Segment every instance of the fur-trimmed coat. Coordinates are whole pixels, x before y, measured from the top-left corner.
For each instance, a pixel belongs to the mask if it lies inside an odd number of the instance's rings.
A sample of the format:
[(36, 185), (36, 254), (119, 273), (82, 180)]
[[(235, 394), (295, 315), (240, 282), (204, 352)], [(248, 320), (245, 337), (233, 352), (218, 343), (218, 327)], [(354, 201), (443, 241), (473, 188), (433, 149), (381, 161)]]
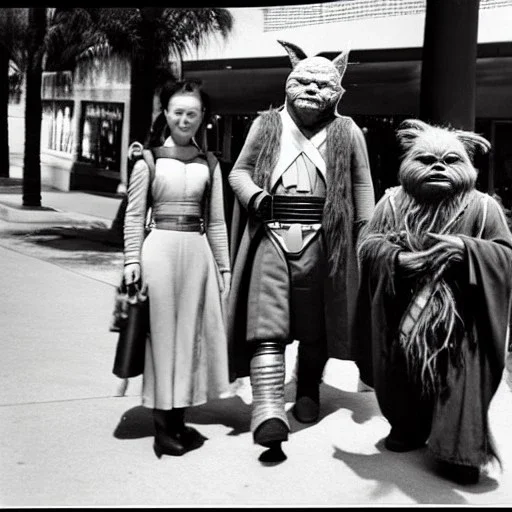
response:
[[(325, 277), (325, 316), (329, 356), (341, 359), (352, 359), (349, 340), (350, 326), (354, 311), (354, 294), (358, 284), (357, 265), (354, 243), (358, 228), (370, 219), (374, 205), (374, 195), (364, 134), (350, 117), (337, 117), (327, 126), (325, 143), (321, 152), (325, 165), (325, 176), (327, 187), (326, 201), (322, 226), (327, 248), (327, 255), (330, 265), (330, 275)], [(272, 174), (278, 161), (284, 138), (292, 136), (283, 127), (282, 114), (275, 109), (261, 114), (252, 125), (243, 149), (229, 176), (229, 181), (236, 196), (231, 233), (231, 253), (233, 272), (227, 318), (228, 338), (231, 360), (231, 379), (247, 375), (249, 356), (245, 337), (246, 333), (247, 296), (251, 265), (256, 248), (263, 235), (263, 224), (252, 217), (247, 217), (246, 210), (251, 199), (258, 193), (264, 190), (270, 193), (275, 180)]]

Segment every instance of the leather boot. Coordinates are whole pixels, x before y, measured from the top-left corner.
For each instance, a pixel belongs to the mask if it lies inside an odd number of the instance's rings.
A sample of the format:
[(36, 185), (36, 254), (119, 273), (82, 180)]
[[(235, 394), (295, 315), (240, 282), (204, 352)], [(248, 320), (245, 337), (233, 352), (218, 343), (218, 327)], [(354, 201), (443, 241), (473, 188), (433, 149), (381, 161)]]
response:
[(190, 451), (198, 448), (202, 446), (207, 438), (205, 437), (199, 432), (194, 428), (185, 424), (184, 419), (186, 408), (182, 408), (173, 410), (179, 411), (180, 416), (180, 420), (179, 424), (181, 429), (180, 431), (182, 443), (183, 443), (187, 451)]
[(254, 442), (263, 446), (276, 450), (280, 449), (281, 442), (288, 440), (289, 425), (285, 410), (284, 391), (285, 372), (284, 345), (277, 341), (265, 341), (258, 346), (251, 360), (250, 376), (253, 396), (253, 405), (251, 425)]
[(327, 361), (327, 350), (325, 341), (323, 340), (316, 343), (299, 343), (298, 352), (297, 386), (296, 395), (296, 402), (292, 410), (294, 416), (300, 423), (313, 423), (318, 420), (320, 407), (320, 391), (319, 387), (321, 382), (324, 368)]
[(197, 430), (192, 427), (185, 425), (184, 420), (185, 408), (176, 408), (169, 410), (165, 410), (153, 409), (156, 435), (155, 438), (154, 448), (156, 455), (160, 458), (162, 454), (180, 456), (187, 452), (198, 448), (203, 445), (206, 438), (200, 434)]
[(155, 431), (155, 435), (153, 448), (158, 458), (161, 458), (162, 454), (174, 456), (181, 456), (187, 452), (181, 433), (184, 427), (182, 414), (175, 412), (175, 410), (163, 410), (154, 408), (153, 415)]

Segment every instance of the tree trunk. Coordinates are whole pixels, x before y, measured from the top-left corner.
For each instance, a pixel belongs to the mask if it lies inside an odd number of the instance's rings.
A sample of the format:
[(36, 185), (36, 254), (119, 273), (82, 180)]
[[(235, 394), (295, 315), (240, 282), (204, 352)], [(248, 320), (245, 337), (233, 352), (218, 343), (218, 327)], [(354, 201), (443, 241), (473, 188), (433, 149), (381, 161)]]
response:
[(25, 139), (23, 181), (23, 206), (41, 206), (41, 166), (40, 162), (41, 140), (42, 103), (41, 96), (43, 43), (46, 30), (46, 8), (29, 8), (29, 16), (27, 54), (27, 66), (25, 116)]
[(8, 111), (9, 97), (9, 56), (4, 46), (0, 46), (0, 77), (5, 77), (0, 80), (0, 177), (9, 177), (10, 164), (9, 149)]
[(442, 125), (450, 125), (457, 129), (474, 130), (475, 118), (477, 39), (479, 0), (427, 0), (420, 93), (420, 118), (427, 122)]

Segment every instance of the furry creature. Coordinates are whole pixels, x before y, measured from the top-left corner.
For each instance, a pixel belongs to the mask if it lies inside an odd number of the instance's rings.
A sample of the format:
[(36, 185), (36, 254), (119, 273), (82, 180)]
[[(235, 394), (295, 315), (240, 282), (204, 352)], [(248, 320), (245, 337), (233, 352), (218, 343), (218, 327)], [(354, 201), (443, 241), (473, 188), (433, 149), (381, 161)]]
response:
[(455, 307), (454, 296), (442, 275), (449, 266), (462, 261), (464, 253), (463, 243), (452, 236), (448, 236), (468, 205), (476, 182), (477, 172), (470, 161), (476, 150), (487, 152), (490, 147), (489, 141), (474, 133), (430, 126), (420, 120), (408, 120), (403, 123), (397, 135), (404, 153), (398, 176), (402, 187), (393, 198), (394, 216), (393, 226), (385, 226), (389, 219), (376, 215), (368, 229), (376, 232), (367, 238), (360, 248), (360, 255), (363, 259), (369, 256), (367, 252), (376, 250), (375, 240), (386, 239), (403, 252), (399, 256), (399, 264), (404, 274), (417, 280), (418, 288), (402, 318), (400, 340), (412, 374), (420, 379), (425, 393), (432, 393), (439, 387), (442, 374), (437, 365), (438, 356), (444, 351), (451, 351), (456, 358), (457, 347), (450, 343), (453, 331), (460, 319)]
[(419, 120), (406, 120), (396, 134), (404, 152), (398, 174), (400, 185), (389, 189), (377, 205), (371, 220), (365, 227), (358, 248), (362, 276), (358, 301), (357, 340), (359, 354), (357, 360), (362, 380), (375, 388), (381, 409), (393, 428), (385, 442), (389, 450), (406, 451), (423, 446), (427, 440), (436, 459), (450, 466), (450, 473), (468, 481), (477, 481), (480, 465), (496, 455), (487, 424), (487, 411), (500, 379), (511, 306), (512, 237), (502, 209), (492, 197), (475, 189), (477, 174), (471, 160), (477, 151), (486, 152), (491, 146), (486, 139), (471, 132), (429, 125)]

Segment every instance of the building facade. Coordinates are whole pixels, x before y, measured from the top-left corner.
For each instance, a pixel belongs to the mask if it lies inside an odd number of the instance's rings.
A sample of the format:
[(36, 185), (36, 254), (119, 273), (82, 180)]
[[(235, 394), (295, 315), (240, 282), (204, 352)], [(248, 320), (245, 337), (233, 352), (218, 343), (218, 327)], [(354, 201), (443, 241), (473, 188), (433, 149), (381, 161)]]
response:
[[(79, 65), (74, 72), (44, 72), (42, 82), (41, 169), (41, 180), (45, 184), (64, 191), (77, 189), (112, 193), (125, 192), (127, 176), (127, 150), (129, 142), (130, 88), (130, 63), (123, 59), (112, 57), (109, 62), (95, 61)], [(23, 93), (12, 99), (9, 114), (9, 140), (11, 156), (11, 177), (22, 177), (22, 163), (24, 147), (24, 100)]]
[[(421, 72), (426, 0), (351, 0), (316, 4), (230, 9), (235, 17), (234, 32), (226, 42), (218, 41), (200, 50), (195, 57), (184, 62), (183, 71), (186, 77), (202, 79), (206, 90), (210, 95), (216, 115), (212, 123), (210, 142), (228, 169), (236, 160), (249, 125), (259, 111), (282, 105), (284, 101), (284, 84), (290, 69), (289, 60), (278, 39), (299, 45), (308, 54), (334, 58), (341, 50), (350, 49), (349, 63), (343, 82), (346, 91), (340, 103), (340, 112), (353, 117), (366, 133), (376, 193), (379, 198), (387, 187), (396, 184), (398, 153), (394, 132), (404, 118), (419, 116)], [(480, 0), (478, 32), (478, 54), (476, 72), (476, 130), (492, 141), (493, 149), (490, 155), (476, 162), (480, 172), (479, 187), (492, 193), (498, 193), (508, 207), (512, 207), (512, 33), (512, 0)]]
[[(251, 123), (259, 111), (283, 105), (285, 80), (290, 71), (289, 59), (278, 39), (298, 44), (308, 54), (334, 58), (341, 50), (350, 49), (349, 63), (343, 82), (346, 91), (340, 103), (340, 112), (353, 117), (366, 134), (376, 194), (379, 198), (387, 187), (396, 184), (398, 153), (394, 132), (402, 119), (419, 116), (419, 99), (426, 0), (352, 0), (320, 3), (262, 7), (230, 8), (234, 18), (233, 31), (227, 39), (211, 37), (208, 44), (184, 60), (182, 70), (184, 77), (201, 79), (210, 98), (213, 115), (207, 130), (209, 148), (215, 151), (226, 175), (238, 156)], [(124, 194), (128, 177), (127, 164), (130, 118), (130, 64), (125, 60), (114, 58), (108, 63), (95, 62), (80, 66), (74, 73), (44, 73), (42, 86), (43, 112), (41, 142), (42, 182), (62, 190), (80, 189)], [(512, 208), (512, 30), (512, 0), (480, 0), (476, 78), (476, 130), (492, 141), (493, 149), (490, 155), (478, 161), (480, 189), (500, 194), (506, 207)], [(18, 94), (12, 101), (9, 120), (11, 161), (11, 176), (21, 177), (24, 140), (24, 98)]]

